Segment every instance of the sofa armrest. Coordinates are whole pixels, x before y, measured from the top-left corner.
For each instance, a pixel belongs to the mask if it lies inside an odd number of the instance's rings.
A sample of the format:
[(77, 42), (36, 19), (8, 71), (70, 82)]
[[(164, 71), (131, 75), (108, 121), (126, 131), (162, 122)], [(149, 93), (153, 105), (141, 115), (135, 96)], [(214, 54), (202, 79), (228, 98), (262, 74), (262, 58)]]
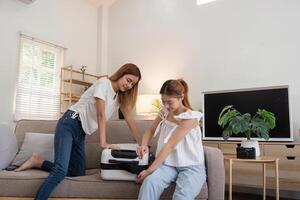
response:
[(204, 147), (204, 151), (206, 167), (207, 176), (208, 192), (208, 199), (211, 200), (224, 200), (225, 192), (225, 172), (223, 154), (219, 149), (211, 147)]

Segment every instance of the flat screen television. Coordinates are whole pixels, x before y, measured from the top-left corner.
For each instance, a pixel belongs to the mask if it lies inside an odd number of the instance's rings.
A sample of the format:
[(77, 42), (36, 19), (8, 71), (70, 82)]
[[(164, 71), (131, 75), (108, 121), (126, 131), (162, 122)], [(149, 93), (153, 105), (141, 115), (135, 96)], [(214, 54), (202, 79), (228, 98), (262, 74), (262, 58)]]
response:
[[(232, 105), (243, 114), (245, 113), (249, 113), (253, 116), (256, 112), (258, 108), (262, 108), (274, 113), (276, 118), (276, 127), (269, 132), (270, 141), (293, 141), (292, 127), (291, 122), (292, 122), (291, 117), (289, 95), (289, 86), (274, 86), (271, 87), (243, 89), (218, 91), (203, 92), (203, 97), (202, 106), (204, 115), (203, 122), (203, 140), (223, 140), (222, 133), (222, 129), (217, 123), (220, 112), (226, 105)], [(235, 135), (233, 134), (228, 140), (240, 140), (245, 139), (245, 136), (241, 134)], [(255, 134), (251, 134), (253, 139), (261, 140)]]

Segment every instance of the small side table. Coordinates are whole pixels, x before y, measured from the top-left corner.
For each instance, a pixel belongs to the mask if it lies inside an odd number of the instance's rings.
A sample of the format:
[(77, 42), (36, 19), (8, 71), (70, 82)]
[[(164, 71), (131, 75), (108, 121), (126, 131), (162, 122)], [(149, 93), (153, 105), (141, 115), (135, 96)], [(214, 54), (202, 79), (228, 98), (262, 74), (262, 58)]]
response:
[(258, 157), (255, 159), (240, 159), (235, 157), (237, 156), (224, 156), (224, 160), (227, 161), (229, 161), (229, 200), (232, 200), (232, 169), (233, 163), (258, 163), (262, 164), (263, 170), (263, 200), (266, 200), (266, 164), (272, 164), (275, 166), (275, 170), (276, 190), (276, 200), (279, 200), (279, 173), (278, 164), (279, 158), (269, 157), (264, 156), (260, 157)]

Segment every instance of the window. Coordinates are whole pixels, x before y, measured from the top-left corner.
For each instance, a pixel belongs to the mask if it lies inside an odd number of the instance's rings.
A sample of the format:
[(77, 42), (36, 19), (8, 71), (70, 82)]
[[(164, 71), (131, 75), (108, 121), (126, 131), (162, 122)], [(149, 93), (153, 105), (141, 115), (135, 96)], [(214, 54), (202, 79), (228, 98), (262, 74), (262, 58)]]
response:
[(15, 120), (26, 119), (57, 119), (59, 116), (59, 110), (60, 98), (59, 94), (60, 80), (60, 69), (63, 64), (63, 57), (64, 49), (60, 47), (25, 36), (21, 34), (20, 51), (19, 73), (16, 90), (15, 113)]

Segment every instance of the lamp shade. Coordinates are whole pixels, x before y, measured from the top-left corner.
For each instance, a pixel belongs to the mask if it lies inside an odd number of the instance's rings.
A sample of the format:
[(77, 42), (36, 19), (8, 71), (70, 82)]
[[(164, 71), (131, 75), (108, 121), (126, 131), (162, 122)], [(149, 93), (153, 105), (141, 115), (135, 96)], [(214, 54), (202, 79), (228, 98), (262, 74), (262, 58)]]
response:
[(136, 114), (139, 115), (152, 115), (158, 113), (161, 106), (161, 104), (160, 95), (152, 94), (141, 94), (139, 95), (138, 96), (136, 106)]

